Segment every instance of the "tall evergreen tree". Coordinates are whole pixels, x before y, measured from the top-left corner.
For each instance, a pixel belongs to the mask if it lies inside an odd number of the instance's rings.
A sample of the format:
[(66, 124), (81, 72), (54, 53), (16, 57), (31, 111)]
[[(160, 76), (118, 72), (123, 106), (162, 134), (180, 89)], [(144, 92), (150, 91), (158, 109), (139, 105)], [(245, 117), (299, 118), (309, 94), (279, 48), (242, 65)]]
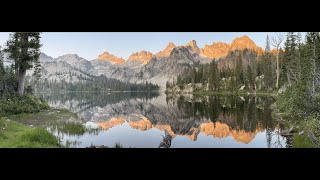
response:
[(247, 68), (247, 76), (249, 87), (252, 91), (253, 90), (255, 86), (255, 79), (253, 73), (253, 71), (250, 65), (248, 65)]
[(267, 34), (266, 42), (266, 46), (265, 51), (262, 58), (264, 66), (263, 73), (264, 71), (264, 77), (265, 85), (267, 89), (272, 88), (273, 84), (273, 80), (272, 65), (272, 60), (271, 62), (272, 55), (270, 51), (271, 51), (270, 46), (269, 36)]
[(0, 94), (1, 96), (1, 93), (4, 89), (5, 71), (3, 61), (3, 55), (2, 50), (0, 45)]
[(9, 58), (13, 60), (14, 62), (14, 68), (17, 80), (18, 80), (18, 87), (17, 91), (19, 95), (23, 95), (24, 93), (24, 88), (26, 73), (27, 70), (32, 68), (35, 67), (35, 74), (39, 73), (40, 63), (39, 64), (40, 46), (41, 48), (40, 39), (40, 33), (38, 32), (17, 32), (10, 35), (10, 39), (6, 42), (6, 47), (5, 51), (9, 53)]
[(270, 53), (271, 49), (270, 46), (270, 42), (269, 37), (267, 34), (266, 40), (266, 44), (265, 53)]
[(303, 61), (302, 66), (304, 74), (303, 76), (303, 80), (307, 83), (306, 86), (310, 85), (309, 86), (312, 99), (315, 97), (316, 89), (318, 87), (316, 87), (319, 81), (319, 72), (320, 58), (319, 54), (320, 48), (320, 37), (319, 32), (308, 32), (306, 36), (306, 45), (305, 45)]
[(285, 83), (289, 83), (289, 85), (292, 85), (293, 83), (298, 81), (298, 58), (297, 37), (296, 33), (292, 32), (290, 32), (287, 34), (287, 38), (285, 44), (284, 61), (282, 69), (282, 82)]

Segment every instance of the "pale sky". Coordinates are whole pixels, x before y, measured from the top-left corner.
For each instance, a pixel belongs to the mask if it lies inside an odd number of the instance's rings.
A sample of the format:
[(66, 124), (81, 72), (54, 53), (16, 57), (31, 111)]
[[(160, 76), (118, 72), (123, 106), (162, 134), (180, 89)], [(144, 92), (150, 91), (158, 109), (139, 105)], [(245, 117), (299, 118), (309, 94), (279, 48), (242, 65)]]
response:
[[(196, 40), (200, 49), (206, 44), (211, 44), (218, 41), (229, 43), (231, 43), (234, 38), (246, 35), (250, 37), (258, 46), (265, 47), (265, 42), (267, 34), (271, 37), (274, 33), (270, 32), (266, 33), (267, 32), (43, 32), (41, 35), (41, 41), (43, 45), (41, 51), (54, 58), (66, 54), (76, 54), (88, 60), (96, 59), (99, 55), (106, 51), (119, 57), (126, 59), (130, 56), (131, 53), (138, 52), (142, 50), (149, 51), (154, 54), (164, 49), (169, 42), (172, 42), (176, 45), (184, 45), (192, 40)], [(3, 47), (9, 36), (9, 32), (0, 32), (0, 45)]]

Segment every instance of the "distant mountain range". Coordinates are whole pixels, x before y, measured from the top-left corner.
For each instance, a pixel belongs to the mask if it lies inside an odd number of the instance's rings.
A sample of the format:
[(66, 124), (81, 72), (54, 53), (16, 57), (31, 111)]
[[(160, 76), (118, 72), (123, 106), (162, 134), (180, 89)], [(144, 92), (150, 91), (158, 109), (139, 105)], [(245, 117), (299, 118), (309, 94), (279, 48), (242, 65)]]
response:
[(203, 58), (216, 59), (221, 58), (227, 55), (230, 51), (237, 50), (241, 50), (247, 48), (256, 51), (259, 55), (263, 52), (262, 48), (257, 46), (248, 36), (244, 35), (245, 36), (239, 37), (234, 39), (231, 44), (220, 42), (216, 42), (211, 45), (207, 45), (203, 48), (199, 48), (195, 40), (190, 41), (190, 42), (183, 46), (177, 46), (171, 42), (165, 47), (165, 49), (155, 54), (145, 51), (138, 52), (131, 54), (127, 61), (122, 58), (117, 57), (113, 55), (108, 52), (105, 52), (97, 58), (100, 60), (103, 61), (108, 61), (114, 64), (123, 64), (127, 62), (136, 60), (144, 64), (146, 64), (151, 61), (152, 58), (156, 58), (169, 57), (173, 49), (177, 47), (185, 47), (193, 53), (197, 53), (199, 55)]
[[(181, 46), (177, 46), (171, 42), (161, 51), (155, 54), (146, 51), (142, 51), (131, 54), (127, 60), (109, 53), (110, 52), (104, 52), (95, 59), (90, 61), (83, 58), (75, 54), (69, 54), (61, 56), (57, 58), (53, 58), (43, 53), (40, 56), (40, 61), (42, 65), (42, 79), (61, 81), (63, 79), (68, 82), (71, 81), (78, 81), (80, 76), (85, 77), (89, 75), (105, 75), (106, 77), (113, 78), (134, 83), (139, 83), (147, 81), (157, 84), (164, 90), (167, 81), (177, 77), (178, 74), (182, 73), (185, 68), (195, 63), (199, 63), (203, 64), (211, 62), (214, 59), (219, 60), (219, 62), (223, 63), (223, 58), (227, 56), (230, 51), (246, 49), (249, 49), (259, 54), (263, 52), (262, 48), (257, 46), (248, 36), (243, 36), (234, 39), (231, 44), (220, 42), (216, 42), (211, 45), (205, 45), (203, 48), (199, 48), (195, 40), (193, 40), (185, 45)], [(9, 61), (5, 59), (5, 64), (9, 65)], [(228, 57), (226, 61), (230, 62), (230, 57)], [(31, 71), (27, 74), (31, 75)]]

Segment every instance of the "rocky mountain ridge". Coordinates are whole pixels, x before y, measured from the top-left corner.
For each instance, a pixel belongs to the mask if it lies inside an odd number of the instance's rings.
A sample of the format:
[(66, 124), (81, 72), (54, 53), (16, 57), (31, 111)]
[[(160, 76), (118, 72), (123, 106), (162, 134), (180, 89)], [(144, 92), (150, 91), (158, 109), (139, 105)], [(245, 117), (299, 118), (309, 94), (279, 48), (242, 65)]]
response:
[[(219, 63), (225, 63), (222, 58), (226, 57), (226, 62), (232, 62), (232, 58), (227, 57), (230, 51), (241, 49), (250, 49), (258, 53), (264, 51), (259, 47), (247, 36), (242, 36), (233, 40), (231, 44), (218, 42), (211, 45), (205, 45), (204, 48), (199, 48), (195, 39), (182, 46), (177, 46), (171, 42), (161, 51), (155, 54), (143, 50), (133, 54), (126, 60), (115, 55), (105, 52), (99, 55), (98, 58), (90, 61), (83, 58), (75, 54), (69, 54), (61, 56), (57, 58), (53, 58), (42, 53), (40, 56), (40, 61), (42, 65), (42, 79), (61, 81), (77, 81), (80, 75), (83, 77), (88, 75), (88, 74), (97, 76), (104, 75), (109, 78), (113, 78), (128, 82), (134, 83), (151, 82), (159, 85), (164, 89), (167, 81), (176, 78), (186, 68), (196, 63), (208, 63), (213, 59), (219, 59), (220, 57)], [(30, 75), (33, 73), (27, 73)]]

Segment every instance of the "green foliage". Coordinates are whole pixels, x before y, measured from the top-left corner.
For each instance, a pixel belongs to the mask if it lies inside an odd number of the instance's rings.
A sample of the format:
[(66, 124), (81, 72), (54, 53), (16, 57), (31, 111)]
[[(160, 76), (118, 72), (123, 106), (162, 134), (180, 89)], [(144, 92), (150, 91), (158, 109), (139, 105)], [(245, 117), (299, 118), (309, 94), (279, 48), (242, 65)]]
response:
[(76, 136), (83, 135), (86, 131), (86, 129), (84, 125), (78, 123), (64, 122), (63, 123), (59, 123), (56, 125), (51, 127), (51, 130), (55, 130), (60, 133), (63, 133), (70, 136)]
[(294, 137), (293, 144), (293, 148), (314, 148), (316, 147), (306, 135), (299, 135), (295, 134)]
[(34, 63), (39, 64), (40, 47), (42, 46), (40, 42), (40, 33), (38, 32), (16, 32), (11, 34), (10, 35), (10, 39), (6, 42), (6, 46), (5, 51), (9, 53), (9, 58), (13, 60), (14, 60), (15, 68), (16, 71), (26, 70), (34, 67)]
[(24, 113), (33, 113), (38, 112), (45, 109), (49, 109), (49, 106), (44, 100), (37, 97), (30, 95), (18, 96), (7, 94), (9, 95), (5, 95), (0, 98), (0, 114), (4, 115), (4, 114), (8, 115)]
[(1, 45), (0, 47), (0, 96), (2, 91), (3, 93), (4, 89), (5, 75), (5, 70), (3, 62), (3, 54), (1, 49)]
[(289, 118), (291, 119), (295, 119), (301, 117), (305, 117), (303, 116), (307, 113), (305, 107), (304, 108), (306, 101), (308, 101), (306, 94), (300, 92), (301, 87), (292, 86), (287, 88), (286, 92), (285, 92), (279, 96), (278, 97), (276, 103), (277, 101), (277, 107), (283, 115), (283, 117)]
[(255, 84), (255, 78), (254, 77), (252, 68), (248, 65), (247, 70), (247, 79), (250, 89), (252, 90)]
[[(270, 106), (274, 101), (273, 97), (268, 96), (262, 97), (248, 96), (222, 95), (215, 95), (213, 96), (194, 96), (198, 100), (192, 101), (186, 101), (182, 95), (177, 99), (177, 103), (179, 110), (183, 113), (184, 117), (192, 117), (195, 119), (200, 119), (204, 118), (209, 119), (213, 122), (216, 122), (219, 117), (227, 117), (231, 119), (236, 120), (232, 123), (228, 124), (231, 129), (239, 129), (243, 130), (247, 132), (254, 132), (259, 127), (264, 129), (268, 127), (274, 129), (276, 124), (274, 120), (272, 122)], [(182, 129), (178, 131), (183, 131)]]
[[(277, 102), (277, 108), (284, 113), (284, 117), (296, 118), (301, 119), (301, 118), (306, 119), (314, 114), (319, 112), (318, 108), (320, 104), (320, 100), (317, 95), (319, 94), (318, 81), (319, 73), (318, 62), (320, 62), (320, 56), (317, 56), (318, 52), (320, 52), (320, 46), (315, 46), (318, 44), (320, 45), (320, 37), (319, 33), (312, 32), (307, 34), (305, 43), (300, 43), (297, 45), (295, 33), (288, 33), (286, 42), (285, 47), (286, 51), (284, 55), (284, 60), (287, 61), (283, 64), (286, 68), (287, 74), (287, 81), (291, 81), (291, 85), (285, 93), (280, 96)], [(291, 77), (295, 77), (293, 82)], [(297, 63), (299, 68), (296, 68)], [(298, 46), (299, 48), (297, 51)]]
[[(242, 50), (236, 50), (229, 53), (226, 59), (218, 60), (213, 60), (208, 64), (195, 64), (191, 67), (185, 69), (181, 74), (177, 76), (177, 83), (174, 83), (170, 86), (174, 86), (178, 85), (182, 89), (186, 84), (193, 83), (201, 84), (203, 88), (196, 88), (196, 91), (206, 89), (207, 86), (209, 91), (213, 91), (217, 92), (221, 91), (230, 92), (234, 92), (239, 91), (242, 86), (244, 86), (246, 91), (253, 92), (257, 91), (255, 88), (259, 82), (259, 86), (260, 84), (258, 91), (270, 92), (274, 90), (276, 85), (276, 77), (275, 75), (276, 63), (271, 62), (276, 59), (274, 54), (270, 53), (270, 49), (265, 53), (261, 55), (257, 55), (254, 51), (246, 49)], [(228, 61), (225, 65), (224, 61)], [(259, 75), (260, 77), (256, 80)]]
[(280, 77), (280, 85), (285, 85), (283, 84), (289, 83), (290, 85), (298, 81), (299, 67), (300, 65), (299, 60), (300, 62), (299, 55), (297, 39), (297, 34), (294, 32), (289, 32), (287, 35), (287, 36), (284, 46), (285, 44), (285, 47), (283, 63), (282, 69)]
[[(125, 82), (115, 79), (111, 79), (104, 76), (103, 75), (99, 76), (95, 76), (88, 74), (85, 75), (88, 77), (77, 76), (77, 77), (81, 80), (77, 82), (67, 82), (63, 79), (60, 83), (54, 80), (50, 80), (45, 79), (38, 82), (35, 88), (36, 90), (41, 92), (46, 91), (54, 92), (69, 91), (157, 91), (159, 90), (159, 86), (146, 81), (140, 84)], [(75, 74), (71, 74), (71, 76), (76, 76), (76, 75)], [(29, 84), (33, 84), (33, 82), (28, 82)]]
[(8, 53), (9, 59), (13, 60), (12, 68), (11, 68), (14, 72), (15, 76), (18, 80), (18, 87), (16, 90), (19, 95), (24, 95), (24, 87), (26, 72), (29, 69), (34, 68), (34, 74), (37, 80), (39, 77), (41, 69), (39, 60), (40, 52), (40, 47), (42, 46), (40, 43), (40, 32), (16, 32), (11, 34), (9, 39), (6, 43), (6, 48), (3, 50)]
[(0, 118), (0, 147), (3, 148), (45, 148), (60, 147), (58, 140), (55, 136), (51, 134), (46, 130), (42, 128), (32, 128), (25, 126), (21, 124), (5, 118)]

